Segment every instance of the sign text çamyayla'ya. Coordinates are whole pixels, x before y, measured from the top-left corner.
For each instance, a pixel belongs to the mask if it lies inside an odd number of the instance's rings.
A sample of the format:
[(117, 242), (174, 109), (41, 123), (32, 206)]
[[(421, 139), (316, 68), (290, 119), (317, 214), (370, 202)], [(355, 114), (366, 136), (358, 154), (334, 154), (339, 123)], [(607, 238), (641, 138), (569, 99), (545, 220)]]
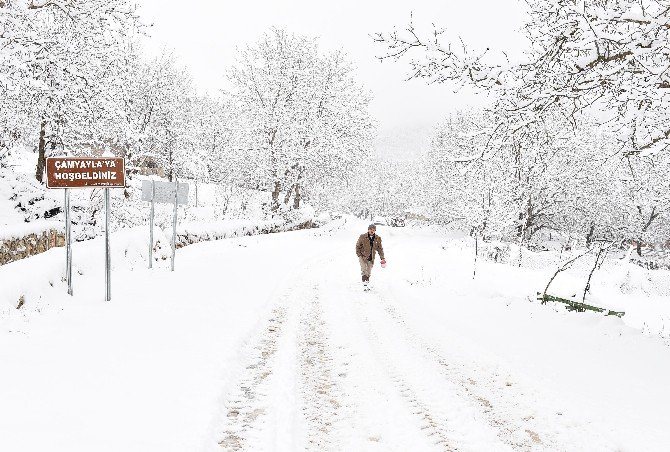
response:
[(125, 164), (123, 158), (100, 158), (78, 157), (51, 157), (46, 159), (47, 188), (77, 188), (86, 187), (109, 188), (120, 188), (125, 187)]

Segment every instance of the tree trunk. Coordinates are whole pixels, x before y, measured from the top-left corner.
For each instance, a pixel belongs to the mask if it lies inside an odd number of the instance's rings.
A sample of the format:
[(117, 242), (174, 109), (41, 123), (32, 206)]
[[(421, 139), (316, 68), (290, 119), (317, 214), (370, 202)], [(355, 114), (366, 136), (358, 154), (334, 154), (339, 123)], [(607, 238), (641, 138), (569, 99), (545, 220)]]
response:
[(295, 194), (293, 208), (297, 210), (300, 206), (301, 198), (300, 186), (299, 184), (295, 184)]
[(168, 156), (169, 171), (168, 176), (168, 181), (172, 182), (173, 180), (173, 171), (174, 173), (173, 164), (173, 153), (171, 145), (170, 146)]
[(657, 216), (659, 216), (660, 212), (656, 212), (656, 207), (654, 206), (646, 223), (642, 229), (642, 233), (646, 232)]
[(45, 154), (46, 142), (45, 136), (46, 134), (46, 121), (42, 120), (40, 128), (39, 142), (38, 149), (38, 158), (35, 176), (38, 182), (43, 182), (43, 179), (46, 162)]
[(297, 178), (295, 183), (291, 191), (295, 190), (295, 194), (293, 206), (294, 209), (299, 209), (302, 195), (301, 196), (300, 186), (304, 169), (305, 168), (297, 164), (293, 167), (297, 172)]
[(593, 241), (595, 229), (595, 224), (593, 223), (591, 223), (589, 231), (587, 234), (586, 239), (586, 246), (589, 247)]
[(281, 183), (279, 180), (275, 180), (274, 183), (274, 188), (272, 192), (272, 209), (273, 211), (277, 211), (279, 207), (279, 203), (278, 201), (281, 189)]
[[(131, 171), (129, 162), (131, 162), (133, 156), (132, 151), (130, 145), (126, 142), (124, 146), (124, 157), (126, 162), (125, 169), (125, 176), (127, 181), (131, 181)], [(129, 184), (127, 183), (124, 189), (124, 199), (130, 199), (131, 195), (128, 189)]]
[(284, 199), (284, 204), (286, 205), (289, 203), (291, 195), (295, 186), (295, 185), (293, 186), (287, 190)]
[(281, 189), (281, 183), (278, 177), (278, 160), (275, 152), (274, 145), (274, 141), (276, 136), (277, 130), (273, 129), (269, 131), (268, 145), (270, 152), (270, 158), (272, 171), (272, 175), (274, 179), (274, 185), (272, 193), (272, 197), (271, 210), (275, 213), (279, 208), (279, 196)]

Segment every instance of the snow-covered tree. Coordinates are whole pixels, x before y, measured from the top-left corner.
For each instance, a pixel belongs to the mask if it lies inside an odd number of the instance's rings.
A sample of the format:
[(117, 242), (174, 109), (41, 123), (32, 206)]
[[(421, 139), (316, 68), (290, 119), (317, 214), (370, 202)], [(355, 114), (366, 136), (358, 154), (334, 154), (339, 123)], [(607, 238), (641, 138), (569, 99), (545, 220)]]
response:
[(650, 243), (664, 241), (670, 236), (670, 182), (668, 178), (670, 171), (670, 155), (664, 153), (640, 158), (633, 158), (629, 157), (620, 162), (619, 180), (622, 184), (622, 201), (619, 209), (624, 218), (623, 226), (625, 230), (626, 237), (634, 240), (637, 245), (637, 252), (642, 253), (640, 248), (643, 243)]
[(343, 179), (346, 173), (351, 171), (358, 157), (370, 148), (372, 126), (367, 109), (369, 95), (356, 83), (352, 67), (341, 52), (320, 53), (315, 39), (291, 34), (283, 30), (273, 29), (256, 44), (247, 47), (240, 52), (237, 63), (230, 69), (228, 97), (238, 115), (234, 147), (248, 151), (249, 160), (267, 181), (272, 193), (272, 208), (275, 212), (282, 205), (289, 206), (292, 198), (294, 208), (298, 208), (305, 195), (323, 193), (319, 188)]
[(183, 169), (189, 160), (187, 154), (197, 158), (193, 153), (196, 122), (195, 118), (197, 98), (190, 76), (184, 68), (180, 67), (170, 53), (164, 53), (148, 61), (142, 61), (133, 73), (135, 80), (131, 84), (131, 89), (128, 93), (126, 114), (136, 138), (134, 155), (141, 159), (151, 158), (155, 164), (163, 168), (170, 181), (176, 172), (186, 173), (186, 170), (177, 172), (177, 168)]
[(670, 148), (670, 72), (667, 65), (670, 52), (670, 6), (666, 0), (629, 0), (607, 1), (575, 0), (527, 0), (529, 19), (524, 29), (530, 44), (523, 62), (502, 64), (489, 58), (488, 50), (474, 51), (466, 45), (443, 41), (444, 30), (436, 29), (426, 33), (416, 29), (411, 22), (405, 29), (375, 34), (375, 40), (387, 49), (383, 58), (409, 59), (412, 77), (423, 78), (430, 82), (473, 86), (497, 95), (497, 110), (507, 127), (500, 132), (504, 133), (536, 123), (549, 114), (557, 114), (574, 122), (579, 119), (579, 113), (594, 109), (610, 113), (601, 119), (617, 136), (625, 153), (650, 153)]
[(129, 0), (63, 0), (59, 1), (25, 0), (10, 0), (0, 3), (0, 94), (3, 104), (17, 111), (30, 112), (31, 119), (26, 125), (26, 129), (32, 129), (37, 142), (38, 156), (36, 179), (42, 180), (46, 155), (49, 150), (80, 143), (91, 145), (101, 144), (95, 128), (97, 117), (107, 110), (115, 108), (114, 98), (108, 88), (110, 80), (124, 71), (127, 49), (139, 27), (134, 3)]
[(426, 188), (432, 219), (442, 222), (458, 220), (465, 223), (471, 230), (489, 237), (518, 240), (523, 243), (552, 234), (589, 243), (598, 238), (616, 242), (633, 239), (639, 242), (660, 241), (668, 231), (664, 226), (668, 213), (668, 183), (663, 178), (670, 156), (664, 153), (646, 157), (622, 156), (618, 151), (616, 138), (595, 123), (583, 119), (581, 128), (573, 129), (558, 117), (544, 124), (544, 138), (537, 143), (527, 138), (510, 146), (492, 143), (495, 127), (490, 113), (466, 111), (452, 116), (437, 128), (425, 164), (427, 169)]

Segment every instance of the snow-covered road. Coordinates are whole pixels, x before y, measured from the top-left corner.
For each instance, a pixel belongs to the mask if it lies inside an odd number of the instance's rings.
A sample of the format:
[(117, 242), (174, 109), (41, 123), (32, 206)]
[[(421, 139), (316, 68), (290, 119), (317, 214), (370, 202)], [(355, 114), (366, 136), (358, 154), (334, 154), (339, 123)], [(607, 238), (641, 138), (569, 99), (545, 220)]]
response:
[(410, 330), (394, 304), (376, 291), (362, 294), (360, 285), (352, 281), (350, 274), (331, 271), (333, 266), (344, 268), (352, 257), (339, 253), (335, 256), (322, 257), (296, 270), (296, 276), (277, 299), (277, 304), (266, 320), (266, 325), (256, 339), (238, 382), (226, 398), (221, 445), (228, 450), (511, 450), (511, 445), (525, 451), (542, 442), (532, 430), (511, 425), (501, 413), (491, 414), (492, 405), (468, 387), (461, 378), (450, 371), (448, 362)]
[[(616, 450), (617, 446), (587, 422), (545, 406), (534, 385), (526, 386), (500, 375), (501, 369), (477, 362), (477, 355), (468, 356), (475, 366), (454, 358), (422, 335), (420, 329), (410, 326), (404, 314), (401, 296), (382, 288), (388, 281), (376, 267), (373, 290), (366, 293), (348, 267), (353, 267), (351, 251), (344, 243), (335, 252), (320, 256), (297, 268), (278, 297), (264, 327), (253, 341), (252, 352), (232, 390), (226, 396), (220, 445), (226, 450), (367, 450), (390, 451), (424, 450), (429, 451), (588, 450)], [(411, 241), (411, 233), (396, 232), (386, 241), (389, 254), (403, 250), (402, 241)], [(396, 254), (396, 259), (415, 259), (408, 255)]]
[[(113, 278), (117, 284), (111, 304), (101, 303), (98, 269), (86, 269), (77, 281), (74, 300), (62, 295), (62, 282), (42, 290), (46, 302), (39, 313), (28, 311), (20, 316), (6, 311), (0, 319), (0, 450), (135, 451), (235, 450), (432, 451), (607, 451), (668, 450), (670, 354), (666, 345), (624, 325), (620, 319), (570, 313), (529, 302), (525, 297), (535, 289), (535, 274), (525, 269), (482, 263), (473, 281), (471, 256), (453, 236), (430, 230), (380, 228), (390, 267), (373, 269), (371, 292), (362, 292), (353, 248), (356, 236), (366, 225), (346, 218), (321, 229), (197, 244), (179, 251), (176, 273), (118, 264)], [(0, 284), (7, 277), (60, 264), (59, 249), (0, 269)]]

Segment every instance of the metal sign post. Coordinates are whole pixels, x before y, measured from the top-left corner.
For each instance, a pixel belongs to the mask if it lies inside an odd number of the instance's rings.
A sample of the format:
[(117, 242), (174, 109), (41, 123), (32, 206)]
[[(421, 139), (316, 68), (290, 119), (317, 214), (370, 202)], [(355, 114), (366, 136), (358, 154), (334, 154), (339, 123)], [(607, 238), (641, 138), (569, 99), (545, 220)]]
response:
[(67, 157), (48, 157), (46, 161), (47, 189), (65, 189), (64, 199), (65, 203), (66, 263), (66, 277), (68, 288), (68, 294), (73, 295), (72, 282), (72, 261), (70, 203), (70, 188), (104, 188), (105, 216), (105, 301), (111, 301), (111, 259), (109, 237), (109, 220), (111, 207), (109, 188), (125, 188), (125, 159), (119, 158)]
[(110, 253), (109, 230), (110, 202), (110, 197), (109, 188), (104, 188), (105, 198), (105, 283), (106, 287), (105, 294), (105, 301), (111, 301), (111, 257)]
[(70, 194), (69, 189), (66, 188), (64, 191), (65, 202), (65, 220), (66, 257), (66, 280), (68, 287), (67, 291), (69, 295), (73, 295), (72, 282), (72, 261), (71, 238), (71, 230), (70, 207)]
[(155, 182), (153, 179), (151, 182), (151, 199), (150, 222), (150, 238), (149, 261), (149, 269), (152, 269), (153, 258), (154, 236), (153, 231), (154, 233), (154, 229), (155, 195)]
[(179, 189), (177, 177), (175, 175), (174, 198), (174, 206), (173, 225), (172, 248), (171, 271), (174, 271), (174, 266), (176, 247), (176, 227), (177, 223), (178, 203), (178, 187)]
[(152, 268), (153, 258), (153, 233), (155, 213), (154, 213), (155, 203), (173, 204), (173, 215), (172, 251), (171, 262), (171, 270), (174, 271), (174, 267), (176, 244), (176, 230), (178, 214), (178, 205), (183, 205), (188, 204), (189, 185), (186, 183), (179, 183), (176, 177), (174, 182), (167, 182), (151, 180), (146, 180), (142, 182), (142, 200), (151, 203), (150, 224), (150, 241), (149, 268)]

